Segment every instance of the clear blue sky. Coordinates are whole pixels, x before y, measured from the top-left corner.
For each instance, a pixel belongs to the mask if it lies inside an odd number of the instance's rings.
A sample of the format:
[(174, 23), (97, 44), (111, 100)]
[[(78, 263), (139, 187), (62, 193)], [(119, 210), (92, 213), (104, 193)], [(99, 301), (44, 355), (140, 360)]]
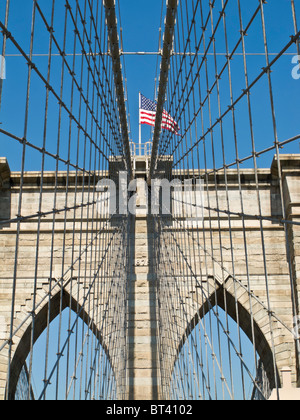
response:
[[(161, 19), (161, 10), (163, 5), (165, 14), (165, 1), (159, 0), (152, 0), (152, 2), (131, 0), (120, 0), (121, 20), (123, 31), (124, 51), (131, 52), (154, 52), (158, 51), (159, 41), (159, 30)], [(138, 106), (139, 106), (138, 97), (140, 91), (150, 99), (154, 99), (154, 94), (157, 57), (153, 56), (125, 56), (128, 84), (129, 108), (130, 106), (132, 137), (133, 141), (138, 142), (139, 135), (138, 130), (138, 123), (139, 119)], [(142, 126), (142, 136), (144, 141), (150, 140), (151, 129), (146, 126)], [(164, 17), (162, 23), (162, 31), (164, 27)]]
[[(144, 1), (136, 0), (120, 0), (123, 32), (123, 46), (125, 51), (157, 51), (162, 4), (165, 12), (165, 1), (159, 0)], [(299, 134), (299, 104), (300, 80), (295, 80), (290, 76), (293, 68), (291, 55), (279, 60), (272, 74), (275, 97), (275, 106), (278, 126), (279, 140), (284, 140)], [(21, 57), (7, 57), (7, 79), (4, 83), (4, 88), (0, 119), (2, 128), (22, 138), (24, 127), (24, 110), (26, 91), (27, 66)], [(138, 95), (139, 91), (152, 100), (154, 93), (157, 60), (155, 56), (126, 56), (126, 67), (131, 128), (131, 138), (138, 143)], [(279, 52), (288, 41), (293, 32), (290, 0), (274, 0), (265, 6), (269, 46), (270, 52)], [(270, 145), (274, 142), (271, 116), (268, 101), (266, 79), (252, 91), (253, 112), (255, 123), (255, 133), (258, 151)], [(32, 1), (14, 0), (11, 4), (9, 29), (25, 51), (29, 51), (30, 32), (32, 5)], [(44, 119), (45, 89), (33, 76), (28, 139), (41, 147)], [(251, 150), (247, 125), (247, 110), (245, 100), (237, 112), (241, 158), (247, 156)], [(0, 134), (1, 155), (8, 157), (12, 170), (19, 170), (21, 165), (21, 146), (14, 141)], [(56, 153), (57, 124), (57, 102), (50, 99), (47, 149)], [(258, 18), (247, 38), (247, 51), (263, 53), (264, 49)], [(236, 57), (231, 64), (236, 97), (244, 86), (242, 57)], [(49, 34), (44, 28), (39, 16), (36, 23), (39, 36), (34, 45), (34, 53), (47, 53)], [(230, 28), (229, 43), (232, 48), (239, 32), (236, 8), (227, 14), (227, 21)], [(265, 64), (265, 57), (248, 57), (250, 83)], [(39, 152), (27, 151), (26, 170), (40, 170), (41, 166)], [(64, 9), (62, 2), (55, 5), (63, 10), (56, 15), (55, 34), (61, 42), (63, 23)], [(232, 136), (232, 124), (229, 120), (226, 136), (228, 153), (227, 158), (229, 164), (234, 158)], [(257, 3), (242, 0), (244, 24), (246, 24)], [(53, 58), (53, 66), (57, 63), (58, 72), (52, 72), (52, 82), (59, 92), (60, 58)], [(33, 60), (46, 75), (47, 63), (47, 56)], [(295, 142), (282, 151), (288, 153), (299, 153), (299, 143)], [(47, 0), (39, 1), (49, 20), (51, 2)], [(270, 154), (259, 161), (261, 167), (269, 167), (274, 153)], [(62, 137), (67, 138), (68, 117), (63, 116)], [(143, 141), (149, 141), (151, 133), (151, 128), (143, 126)], [(55, 170), (55, 160), (46, 158), (46, 169)], [(17, 52), (9, 40), (7, 47), (7, 54), (13, 54)], [(3, 22), (5, 2), (0, 3), (0, 18)], [(224, 44), (221, 36), (216, 39), (219, 52)], [(66, 148), (61, 147), (61, 156), (66, 158)], [(230, 104), (227, 98), (222, 105), (225, 109)], [(294, 45), (289, 52), (297, 54)], [(75, 159), (75, 147), (71, 153)], [(69, 41), (68, 46), (72, 52), (72, 45)]]
[[(124, 51), (158, 51), (158, 45), (162, 3), (165, 7), (165, 1), (159, 0), (144, 1), (120, 0), (120, 6), (122, 19), (124, 46)], [(13, 57), (8, 55), (19, 53), (9, 41), (6, 52), (7, 78), (4, 82), (3, 98), (0, 113), (1, 128), (23, 138), (27, 74), (28, 68), (23, 57)], [(141, 57), (127, 56), (126, 60), (129, 100), (129, 108), (131, 115), (132, 139), (138, 142), (138, 94), (140, 90), (151, 99), (154, 95), (154, 83), (157, 58), (153, 56)], [(9, 23), (8, 27), (25, 52), (29, 54), (32, 1), (15, 0), (11, 3)], [(41, 146), (42, 140), (45, 100), (45, 91), (44, 87), (33, 74), (32, 81), (28, 138), (33, 143)], [(0, 134), (0, 141), (1, 155), (8, 157), (10, 165), (13, 170), (20, 170), (21, 164), (21, 146), (14, 141)], [(50, 98), (47, 149), (54, 153), (56, 148), (57, 128), (57, 116), (58, 112), (56, 101)], [(48, 50), (49, 35), (37, 14), (36, 31), (40, 34), (35, 38), (34, 53), (47, 54)], [(55, 28), (55, 35), (62, 44), (64, 19), (64, 1), (56, 2), (56, 8), (62, 7), (56, 15)], [(53, 57), (53, 68), (57, 65), (57, 71), (52, 71), (51, 83), (59, 94), (60, 85), (61, 57)], [(27, 156), (31, 156), (26, 161), (26, 170), (41, 170), (40, 158), (38, 153), (28, 149)], [(34, 57), (34, 62), (42, 70), (44, 75), (47, 76), (47, 56), (45, 57)], [(47, 10), (47, 17), (50, 22), (50, 7), (52, 2), (45, 0), (39, 2), (42, 6), (43, 10)], [(68, 118), (63, 115), (62, 137), (67, 134)], [(46, 158), (46, 169), (51, 170), (55, 169), (55, 160)], [(0, 2), (0, 20), (4, 21), (5, 2)], [(146, 125), (143, 129), (143, 137), (149, 140), (150, 130)], [(71, 54), (73, 51), (73, 46), (70, 40), (68, 46)], [(61, 153), (63, 158), (67, 156), (62, 148)], [(54, 47), (53, 52), (58, 53)], [(74, 39), (71, 34), (70, 39)]]

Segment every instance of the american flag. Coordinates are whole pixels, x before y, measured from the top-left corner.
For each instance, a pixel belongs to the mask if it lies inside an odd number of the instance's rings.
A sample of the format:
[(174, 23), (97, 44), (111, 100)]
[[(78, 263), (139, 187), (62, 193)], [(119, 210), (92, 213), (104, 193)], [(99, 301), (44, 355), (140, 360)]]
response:
[[(140, 124), (146, 124), (154, 127), (155, 125), (157, 107), (157, 103), (151, 100), (146, 98), (144, 95), (140, 94)], [(164, 110), (162, 118), (162, 129), (166, 129), (178, 135), (180, 129), (177, 122)]]

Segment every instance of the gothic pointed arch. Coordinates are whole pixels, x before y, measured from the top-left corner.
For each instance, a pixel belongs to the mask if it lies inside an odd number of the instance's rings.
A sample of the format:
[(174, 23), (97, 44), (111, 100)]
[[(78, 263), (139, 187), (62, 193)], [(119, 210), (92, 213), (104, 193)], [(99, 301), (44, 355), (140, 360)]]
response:
[[(222, 309), (234, 322), (239, 324), (239, 328), (243, 331), (253, 345), (255, 343), (255, 348), (259, 357), (260, 364), (264, 369), (267, 376), (268, 384), (272, 390), (275, 386), (276, 382), (275, 377), (280, 385), (280, 378), (278, 366), (276, 366), (276, 373), (274, 373), (274, 359), (270, 341), (268, 341), (269, 332), (262, 328), (262, 324), (259, 320), (261, 313), (251, 314), (244, 304), (237, 299), (235, 294), (229, 291), (228, 283), (233, 281), (232, 277), (228, 277), (224, 284), (217, 281), (219, 286), (205, 299), (201, 303), (197, 308), (195, 314), (186, 329), (178, 346), (176, 354), (175, 364), (180, 356), (182, 350), (194, 330), (204, 318), (211, 312), (215, 318), (216, 323), (219, 323), (221, 333), (225, 335), (230, 341), (230, 332), (226, 330), (226, 326), (220, 320), (217, 307)], [(264, 316), (264, 328), (266, 318)], [(265, 307), (260, 310), (265, 311)], [(255, 316), (257, 314), (257, 320)]]
[(49, 299), (45, 303), (34, 315), (34, 323), (33, 338), (32, 335), (32, 328), (33, 322), (29, 323), (24, 333), (21, 337), (13, 356), (11, 365), (10, 384), (8, 391), (8, 400), (14, 400), (15, 398), (16, 389), (22, 368), (26, 364), (26, 360), (30, 352), (32, 337), (33, 339), (33, 346), (49, 325), (61, 314), (68, 308), (70, 308), (74, 314), (78, 316), (82, 321), (94, 335), (98, 342), (98, 346), (102, 348), (112, 369), (112, 361), (109, 352), (109, 350), (103, 339), (102, 333), (83, 307), (81, 307), (79, 302), (64, 288), (58, 291)]

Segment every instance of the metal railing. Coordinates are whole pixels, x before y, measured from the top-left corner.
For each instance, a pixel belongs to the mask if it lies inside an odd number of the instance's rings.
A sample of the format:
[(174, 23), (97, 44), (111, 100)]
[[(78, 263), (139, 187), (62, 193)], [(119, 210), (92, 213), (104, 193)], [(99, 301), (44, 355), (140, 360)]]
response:
[(152, 151), (152, 142), (150, 141), (142, 144), (131, 142), (130, 141), (130, 145), (131, 153), (132, 157), (143, 156), (149, 156), (150, 158)]

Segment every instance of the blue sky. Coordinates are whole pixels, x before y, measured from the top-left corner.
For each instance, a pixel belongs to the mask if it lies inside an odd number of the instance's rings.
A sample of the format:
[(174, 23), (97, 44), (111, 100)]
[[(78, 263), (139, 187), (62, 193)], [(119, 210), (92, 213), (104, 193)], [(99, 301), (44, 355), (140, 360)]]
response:
[[(158, 47), (161, 6), (166, 3), (159, 0), (152, 0), (152, 2), (120, 0), (122, 19), (124, 46), (124, 51), (157, 51)], [(22, 138), (24, 129), (24, 114), (28, 68), (23, 57), (11, 55), (20, 53), (8, 40), (6, 54), (7, 78), (4, 82), (2, 105), (0, 113), (1, 128)], [(153, 56), (142, 57), (126, 56), (126, 64), (129, 98), (129, 108), (131, 115), (132, 139), (138, 142), (138, 94), (140, 90), (151, 99), (154, 95), (154, 83), (157, 58)], [(33, 73), (30, 100), (30, 106), (29, 125), (27, 138), (33, 143), (41, 147), (42, 143), (45, 100), (45, 91), (44, 86)], [(9, 23), (8, 27), (25, 52), (29, 54), (32, 1), (15, 0), (11, 2)], [(8, 158), (12, 170), (20, 170), (21, 164), (21, 145), (1, 134), (0, 141), (1, 155)], [(58, 111), (57, 102), (50, 94), (47, 148), (52, 153), (56, 154), (56, 145), (58, 118)], [(33, 50), (35, 54), (48, 54), (49, 35), (37, 13), (36, 26), (36, 36)], [(64, 2), (56, 2), (57, 12), (55, 18), (55, 34), (62, 46), (64, 18)], [(51, 83), (59, 94), (60, 87), (61, 58), (54, 56), (52, 60), (52, 67), (57, 69), (51, 73)], [(40, 170), (40, 153), (27, 149), (26, 170)], [(34, 62), (46, 77), (47, 71), (48, 56), (43, 57), (34, 57)], [(51, 4), (50, 0), (40, 0), (43, 9), (50, 22)], [(67, 116), (63, 114), (62, 123), (62, 137), (67, 136), (68, 120)], [(55, 159), (46, 158), (46, 170), (55, 170)], [(4, 20), (5, 2), (0, 2), (0, 21)], [(67, 49), (73, 53), (73, 36), (71, 31)], [(149, 141), (150, 131), (147, 127), (143, 127), (143, 134)], [(61, 148), (61, 156), (67, 159), (66, 146)], [(76, 159), (74, 148), (71, 156)], [(54, 46), (53, 53), (58, 53)]]
[[(165, 1), (159, 0), (153, 0), (150, 2), (143, 1), (119, 0), (121, 13), (121, 22), (123, 29), (123, 47), (125, 52), (154, 52), (158, 51), (159, 41), (159, 29), (161, 21), (161, 11), (162, 5), (165, 6)], [(139, 109), (138, 111), (139, 101), (138, 103), (140, 90), (144, 95), (150, 99), (154, 98), (157, 56), (125, 56), (128, 85), (128, 101), (130, 109), (130, 116), (132, 135), (132, 140), (138, 142), (139, 135), (138, 131)], [(144, 141), (150, 140), (151, 129), (146, 126), (142, 126), (142, 136)], [(164, 20), (162, 20), (162, 29), (163, 31)]]
[[(165, 13), (165, 1), (155, 0), (149, 2), (137, 0), (119, 0), (122, 20), (124, 51), (157, 51), (158, 45), (162, 5)], [(272, 74), (279, 140), (282, 141), (298, 134), (300, 80), (295, 80), (290, 76), (293, 68), (292, 56), (285, 56), (278, 61)], [(6, 60), (7, 64), (7, 78), (4, 82), (4, 87), (0, 117), (1, 127), (19, 137), (23, 137), (24, 125), (24, 110), (26, 94), (27, 66), (23, 58), (8, 56)], [(126, 56), (125, 58), (132, 140), (138, 143), (138, 95), (139, 91), (152, 100), (154, 96), (157, 56)], [(270, 52), (278, 53), (289, 40), (293, 32), (292, 14), (289, 0), (275, 0), (265, 6), (265, 12)], [(252, 91), (252, 96), (255, 137), (258, 151), (273, 144), (274, 140), (268, 94), (267, 81), (265, 77)], [(15, 0), (11, 3), (10, 18), (8, 27), (25, 52), (29, 51), (32, 2), (21, 0)], [(45, 96), (44, 86), (33, 76), (31, 92), (28, 140), (41, 147), (42, 143)], [(250, 155), (251, 147), (246, 101), (242, 101), (237, 111), (238, 130), (241, 158)], [(0, 134), (1, 155), (8, 157), (12, 170), (19, 170), (21, 166), (21, 145)], [(56, 154), (57, 122), (57, 102), (50, 96), (47, 148), (51, 153)], [(264, 49), (259, 19), (256, 19), (246, 39), (247, 52), (256, 52), (263, 53)], [(236, 2), (231, 2), (227, 16), (227, 23), (230, 28), (229, 43), (230, 49), (234, 46), (239, 32)], [(236, 98), (244, 87), (243, 66), (242, 57), (237, 57), (232, 61), (233, 87)], [(35, 42), (34, 53), (47, 53), (49, 36), (39, 16), (36, 24), (39, 35)], [(224, 121), (227, 151), (226, 163), (230, 164), (235, 159), (231, 117), (229, 114)], [(249, 82), (253, 81), (265, 65), (265, 57), (248, 57)], [(40, 153), (28, 149), (26, 164), (26, 170), (41, 170)], [(56, 3), (62, 12), (57, 13), (55, 23), (55, 35), (61, 43), (64, 12), (63, 3)], [(242, 1), (244, 26), (247, 23), (257, 2)], [(52, 72), (52, 83), (59, 92), (60, 57), (53, 57), (53, 68), (57, 65), (57, 71)], [(229, 105), (227, 76), (221, 84), (224, 99), (222, 104), (223, 110)], [(45, 75), (47, 70), (47, 57), (37, 57), (33, 60)], [(299, 153), (299, 142), (295, 142), (284, 148), (283, 153)], [(260, 167), (269, 167), (274, 153), (272, 152), (259, 160)], [(51, 2), (47, 0), (41, 0), (40, 4), (50, 20)], [(218, 52), (225, 50), (224, 41), (221, 30), (216, 38)], [(62, 125), (62, 138), (67, 138), (68, 117), (63, 114)], [(148, 141), (151, 136), (151, 128), (143, 126), (143, 141)], [(55, 159), (46, 158), (46, 169), (55, 170)], [(9, 41), (7, 45), (7, 54), (16, 54), (16, 50)], [(67, 160), (67, 144), (61, 146), (61, 156)], [(0, 3), (0, 20), (4, 17), (5, 2)], [(76, 140), (70, 155), (75, 161), (76, 155)], [(208, 165), (212, 168), (212, 160), (208, 150)], [(288, 52), (293, 55), (297, 53), (294, 45)], [(72, 36), (66, 46), (72, 51)], [(223, 163), (220, 156), (217, 166)], [(224, 59), (220, 59), (219, 64), (220, 68)], [(216, 108), (213, 117), (218, 117)], [(216, 141), (219, 141), (217, 129)]]

